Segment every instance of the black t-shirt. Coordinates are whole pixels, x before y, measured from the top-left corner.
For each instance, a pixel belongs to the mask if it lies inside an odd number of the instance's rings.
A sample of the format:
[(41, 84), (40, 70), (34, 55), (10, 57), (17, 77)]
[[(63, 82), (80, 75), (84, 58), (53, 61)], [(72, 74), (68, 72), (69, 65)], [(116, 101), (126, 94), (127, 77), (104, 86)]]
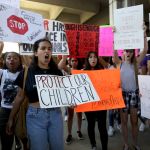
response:
[[(45, 74), (56, 75), (62, 76), (62, 72), (59, 70), (56, 71), (56, 68), (55, 71), (51, 68), (52, 69), (42, 69), (38, 67), (35, 69), (34, 69), (30, 67), (29, 66), (28, 71), (25, 84), (25, 88), (24, 90), (26, 94), (29, 99), (29, 103), (31, 103), (38, 102), (39, 100), (36, 86), (35, 75), (41, 75)], [(18, 76), (15, 82), (15, 84), (19, 86), (19, 87), (23, 89), (23, 83), (24, 75), (24, 71), (22, 71)]]

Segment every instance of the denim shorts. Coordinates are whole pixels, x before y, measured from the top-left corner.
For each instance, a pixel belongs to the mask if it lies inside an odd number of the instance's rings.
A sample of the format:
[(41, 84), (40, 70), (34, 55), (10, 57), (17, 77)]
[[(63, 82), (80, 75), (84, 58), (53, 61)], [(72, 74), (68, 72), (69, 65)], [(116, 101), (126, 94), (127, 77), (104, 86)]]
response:
[(122, 109), (125, 113), (126, 112), (130, 113), (130, 109), (133, 108), (141, 109), (139, 108), (140, 106), (140, 100), (139, 91), (137, 90), (135, 91), (128, 92), (124, 91), (122, 93), (125, 104), (126, 107)]
[(51, 108), (47, 109), (43, 108), (35, 108), (31, 106), (29, 106), (26, 116), (27, 130), (27, 132), (29, 140), (30, 150), (64, 150), (64, 143), (63, 136), (64, 138), (63, 131), (63, 120), (61, 110), (60, 108)]

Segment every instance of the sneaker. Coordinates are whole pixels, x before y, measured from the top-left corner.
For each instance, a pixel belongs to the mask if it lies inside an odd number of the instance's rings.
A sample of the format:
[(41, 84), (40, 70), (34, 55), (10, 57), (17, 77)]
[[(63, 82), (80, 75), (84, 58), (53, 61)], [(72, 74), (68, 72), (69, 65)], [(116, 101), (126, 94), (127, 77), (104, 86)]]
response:
[(135, 149), (133, 150), (141, 150), (141, 148), (137, 145), (132, 147)]
[(84, 139), (82, 134), (81, 131), (77, 131), (77, 135), (79, 140), (83, 140)]
[(82, 116), (82, 120), (85, 120), (85, 116), (83, 114)]
[(95, 145), (94, 147), (93, 145), (92, 150), (96, 150), (97, 149)]
[(68, 116), (66, 115), (65, 114), (64, 121), (68, 121)]
[(119, 130), (121, 134), (121, 126), (120, 124), (119, 124), (116, 125), (117, 130)]
[(112, 126), (109, 126), (108, 132), (108, 136), (110, 136), (110, 137), (114, 135), (114, 130)]
[(141, 123), (139, 129), (139, 131), (143, 132), (145, 128), (145, 124), (143, 123)]
[(72, 135), (68, 135), (66, 141), (64, 142), (68, 145), (72, 143)]

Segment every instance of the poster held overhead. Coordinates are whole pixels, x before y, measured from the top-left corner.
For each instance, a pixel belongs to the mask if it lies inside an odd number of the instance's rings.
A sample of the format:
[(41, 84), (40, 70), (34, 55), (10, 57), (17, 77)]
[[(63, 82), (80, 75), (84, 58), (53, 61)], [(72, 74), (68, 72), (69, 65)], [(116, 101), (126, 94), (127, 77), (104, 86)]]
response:
[(9, 5), (16, 8), (20, 8), (20, 0), (1, 0), (0, 3)]
[(114, 34), (114, 48), (115, 50), (122, 49), (143, 49), (144, 47), (144, 38), (143, 21), (143, 5), (137, 5), (139, 6), (125, 7), (127, 8), (116, 9), (114, 12), (114, 25), (116, 29), (115, 33)]
[(0, 20), (4, 20), (0, 22), (0, 41), (4, 41), (21, 43), (22, 41), (25, 43), (30, 43), (32, 44), (37, 40), (43, 37), (44, 37), (45, 33), (44, 31), (43, 20), (42, 16), (39, 14), (23, 10), (15, 8), (5, 4), (0, 4), (0, 8), (1, 7), (4, 9), (0, 9)]

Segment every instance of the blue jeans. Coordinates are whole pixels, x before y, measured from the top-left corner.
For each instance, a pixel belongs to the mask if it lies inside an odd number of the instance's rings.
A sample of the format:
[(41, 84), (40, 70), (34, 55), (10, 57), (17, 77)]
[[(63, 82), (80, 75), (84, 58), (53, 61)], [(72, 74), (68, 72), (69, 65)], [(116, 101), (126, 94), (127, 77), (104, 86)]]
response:
[(26, 116), (27, 130), (28, 138), (29, 140), (30, 150), (64, 150), (64, 143), (63, 136), (64, 138), (63, 131), (63, 123), (62, 114), (60, 108), (53, 108), (47, 109), (39, 108), (35, 108), (31, 106), (29, 106)]

